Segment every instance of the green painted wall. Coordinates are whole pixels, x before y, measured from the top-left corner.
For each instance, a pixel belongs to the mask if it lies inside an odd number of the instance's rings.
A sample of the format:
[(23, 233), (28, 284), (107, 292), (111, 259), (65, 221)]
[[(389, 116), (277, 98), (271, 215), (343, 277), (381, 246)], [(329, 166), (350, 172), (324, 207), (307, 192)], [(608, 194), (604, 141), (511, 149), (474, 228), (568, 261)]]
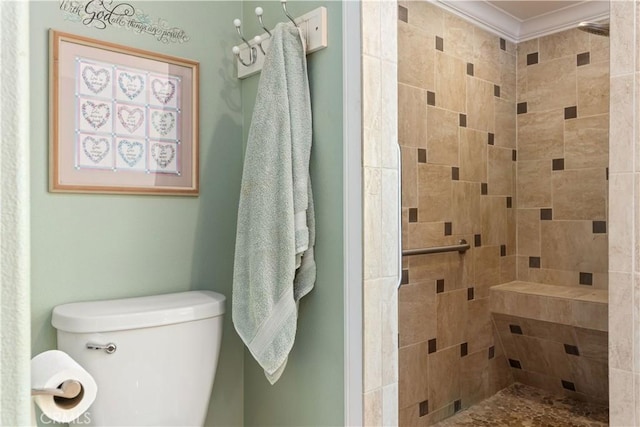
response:
[[(308, 55), (308, 64), (314, 123), (313, 144), (311, 160), (311, 174), (314, 191), (317, 225), (316, 259), (318, 270), (315, 289), (301, 301), (296, 342), (283, 377), (272, 387), (249, 352), (245, 351), (244, 389), (245, 393), (244, 416), (246, 426), (265, 426), (269, 425), (288, 426), (332, 426), (344, 424), (344, 382), (343, 249), (343, 193), (342, 38), (342, 2), (290, 1), (287, 8), (293, 16), (298, 16), (321, 6), (328, 8), (329, 48)], [(264, 7), (264, 24), (272, 29), (277, 22), (286, 20), (278, 1), (243, 1), (243, 24), (249, 38), (260, 32), (254, 12), (256, 6)], [(242, 81), (242, 90), (244, 139), (248, 131), (257, 89), (258, 75)]]
[[(235, 69), (230, 49), (235, 42), (232, 20), (241, 14), (241, 2), (128, 1), (153, 17), (166, 19), (170, 25), (184, 28), (192, 38), (185, 44), (164, 44), (147, 35), (140, 35), (124, 29), (111, 28), (100, 30), (67, 20), (54, 1), (32, 2), (30, 16), (31, 105), (32, 237), (32, 354), (55, 348), (55, 331), (50, 324), (51, 309), (56, 305), (74, 301), (116, 298), (197, 289), (210, 289), (226, 294), (230, 308), (235, 229), (242, 160), (242, 117), (240, 83), (234, 76)], [(196, 60), (201, 64), (200, 95), (201, 193), (198, 198), (147, 196), (52, 194), (47, 192), (48, 138), (48, 28)], [(243, 346), (233, 329), (229, 311), (226, 316), (222, 347), (207, 425), (243, 425)]]

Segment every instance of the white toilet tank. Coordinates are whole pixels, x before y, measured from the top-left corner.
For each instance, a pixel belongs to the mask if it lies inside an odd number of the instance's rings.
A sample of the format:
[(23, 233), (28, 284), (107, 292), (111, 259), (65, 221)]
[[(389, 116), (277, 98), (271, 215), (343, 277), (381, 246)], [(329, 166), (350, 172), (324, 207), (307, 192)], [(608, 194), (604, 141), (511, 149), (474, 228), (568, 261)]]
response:
[(211, 291), (191, 291), (179, 293), (113, 300), (72, 303), (54, 307), (51, 324), (57, 329), (58, 349), (67, 353), (89, 372), (96, 381), (98, 389), (95, 402), (77, 423), (84, 425), (109, 426), (202, 426), (206, 415), (220, 349), (225, 296)]

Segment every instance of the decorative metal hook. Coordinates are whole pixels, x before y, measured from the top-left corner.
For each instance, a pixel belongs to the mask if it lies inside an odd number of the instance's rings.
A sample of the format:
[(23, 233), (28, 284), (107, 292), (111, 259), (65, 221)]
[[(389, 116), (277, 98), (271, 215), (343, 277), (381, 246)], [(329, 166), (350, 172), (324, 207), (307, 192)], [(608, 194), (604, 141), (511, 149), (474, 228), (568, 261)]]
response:
[(259, 47), (263, 55), (266, 55), (266, 53), (261, 43), (262, 43), (262, 39), (261, 36), (257, 35), (254, 38), (254, 40), (255, 44)]
[(292, 22), (295, 27), (299, 27), (298, 26), (294, 19), (288, 12), (286, 8), (286, 4), (287, 0), (280, 0), (284, 12), (288, 19)]
[(266, 28), (263, 22), (263, 18), (262, 17), (263, 13), (263, 9), (260, 7), (256, 7), (255, 12), (256, 15), (259, 21), (261, 26), (266, 33), (271, 37), (272, 35), (270, 31)]
[[(233, 22), (234, 26), (235, 26), (238, 33), (243, 42), (248, 46), (249, 50), (249, 62), (247, 63), (241, 58), (240, 53), (240, 49), (237, 45), (232, 48), (232, 51), (238, 59), (244, 66), (248, 66), (252, 65), (256, 62), (257, 58), (257, 49), (250, 44), (243, 35), (241, 28), (241, 20), (236, 18)], [(262, 51), (262, 47), (260, 46), (260, 47)]]

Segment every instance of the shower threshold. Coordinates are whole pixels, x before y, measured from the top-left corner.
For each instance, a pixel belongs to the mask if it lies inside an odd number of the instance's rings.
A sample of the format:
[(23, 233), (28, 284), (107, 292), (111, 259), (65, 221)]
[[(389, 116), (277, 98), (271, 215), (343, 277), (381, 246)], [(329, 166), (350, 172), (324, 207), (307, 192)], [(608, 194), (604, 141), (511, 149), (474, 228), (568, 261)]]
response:
[(434, 425), (438, 427), (470, 426), (515, 427), (521, 426), (534, 427), (593, 427), (608, 426), (608, 406), (589, 402), (584, 402), (519, 383), (515, 383), (499, 392), (495, 395), (445, 420)]

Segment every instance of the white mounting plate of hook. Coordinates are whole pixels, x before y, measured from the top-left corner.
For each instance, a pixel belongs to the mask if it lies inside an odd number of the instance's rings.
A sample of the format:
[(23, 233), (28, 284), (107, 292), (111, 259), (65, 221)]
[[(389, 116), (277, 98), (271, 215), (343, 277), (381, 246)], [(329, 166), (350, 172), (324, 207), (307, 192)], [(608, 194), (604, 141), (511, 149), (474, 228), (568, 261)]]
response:
[[(299, 17), (295, 18), (295, 21), (302, 30), (306, 38), (307, 54), (320, 50), (328, 46), (327, 35), (327, 12), (325, 7), (320, 7)], [(259, 47), (256, 47), (257, 51), (257, 58), (254, 64), (247, 66), (243, 65), (237, 57), (236, 60), (238, 78), (243, 79), (260, 72), (264, 62), (264, 56)], [(240, 48), (240, 55), (247, 63), (249, 56), (249, 47), (243, 43), (237, 46)], [(265, 33), (261, 35), (263, 49), (267, 52), (271, 41), (268, 34)], [(256, 42), (252, 38), (249, 45), (256, 46)]]

